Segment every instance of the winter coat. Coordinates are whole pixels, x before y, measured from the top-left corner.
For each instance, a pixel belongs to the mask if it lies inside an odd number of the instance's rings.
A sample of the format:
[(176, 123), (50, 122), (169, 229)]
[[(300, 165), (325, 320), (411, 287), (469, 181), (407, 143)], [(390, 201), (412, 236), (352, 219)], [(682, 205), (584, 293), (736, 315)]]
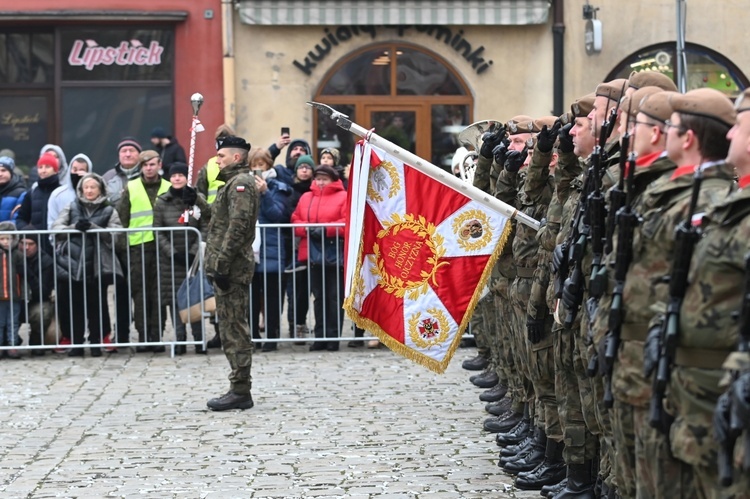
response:
[[(60, 186), (57, 174), (44, 179), (40, 179), (27, 191), (17, 215), (16, 224), (19, 229), (23, 229), (27, 225), (32, 224), (37, 230), (46, 230), (48, 227), (48, 203), (52, 192)], [(53, 251), (50, 241), (46, 238), (42, 238), (39, 248), (51, 255)]]
[[(289, 201), (292, 190), (290, 186), (273, 178), (266, 178), (268, 190), (260, 196), (260, 201), (258, 219), (258, 224), (272, 224), (289, 223), (290, 218)], [(256, 264), (256, 272), (276, 273), (284, 270), (286, 258), (286, 253), (283, 241), (283, 234), (286, 229), (269, 228), (261, 230), (261, 241), (259, 253), (259, 260)]]
[(169, 167), (176, 162), (188, 163), (183, 147), (173, 137), (167, 137), (170, 139), (170, 143), (166, 145), (160, 153), (162, 161), (163, 169), (165, 173), (165, 178), (168, 178), (169, 174)]
[[(0, 301), (9, 301), (12, 296), (13, 300), (20, 300), (22, 296), (23, 266), (23, 260), (21, 254), (17, 251), (16, 247), (18, 240), (17, 235), (11, 235), (10, 247), (6, 249), (0, 246)], [(0, 231), (15, 231), (15, 226), (11, 221), (0, 222)]]
[(102, 178), (106, 185), (109, 199), (112, 205), (116, 205), (119, 200), (129, 181), (140, 176), (140, 164), (130, 169), (124, 169), (118, 162), (114, 167), (103, 174)]
[[(64, 207), (76, 200), (76, 192), (70, 175), (70, 171), (67, 171), (64, 176), (58, 173), (58, 177), (60, 180), (60, 186), (53, 191), (49, 197), (47, 215), (47, 227), (51, 227)], [(78, 160), (84, 160), (88, 165), (88, 172), (93, 172), (93, 163), (88, 156), (84, 154), (78, 154), (71, 159), (71, 164)]]
[[(197, 257), (199, 249), (200, 238), (192, 230), (186, 231), (163, 231), (154, 231), (157, 238), (159, 251), (160, 287), (162, 303), (171, 305), (181, 284), (185, 280), (190, 260)], [(171, 188), (169, 191), (157, 197), (153, 210), (154, 218), (153, 227), (191, 227), (199, 230), (205, 237), (205, 230), (207, 226), (206, 217), (197, 218), (190, 216), (187, 226), (180, 221), (186, 207), (182, 200), (182, 195)], [(190, 258), (185, 257), (189, 254)]]
[[(61, 278), (82, 281), (85, 275), (87, 280), (109, 277), (115, 274), (122, 277), (122, 269), (118, 260), (113, 253), (113, 246), (118, 250), (126, 239), (122, 233), (118, 234), (113, 232), (108, 234), (61, 234), (56, 236), (56, 256), (58, 267), (58, 274)], [(76, 190), (77, 196), (76, 201), (63, 209), (51, 229), (56, 230), (74, 230), (78, 220), (86, 219), (90, 221), (92, 229), (103, 228), (117, 229), (122, 227), (117, 212), (108, 200), (105, 181), (96, 173), (89, 173), (82, 178)], [(91, 176), (99, 181), (102, 193), (95, 201), (88, 201), (84, 198), (82, 188), (84, 181)]]
[[(311, 191), (303, 194), (291, 218), (292, 224), (319, 223), (344, 223), (346, 218), (346, 212), (347, 194), (341, 181), (338, 180), (329, 184), (321, 189), (315, 182), (311, 186)], [(302, 261), (309, 260), (312, 264), (343, 265), (343, 243), (344, 229), (340, 227), (325, 227), (325, 237), (321, 245), (321, 239), (310, 235), (308, 247), (307, 227), (296, 227), (295, 235), (301, 237), (298, 260)], [(325, 251), (325, 262), (323, 262), (323, 255)]]
[(11, 221), (13, 209), (22, 201), (22, 197), (26, 189), (22, 178), (14, 173), (8, 183), (0, 186), (0, 221)]
[(36, 255), (32, 257), (21, 256), (25, 261), (25, 279), (27, 295), (30, 303), (41, 303), (50, 300), (50, 295), (54, 289), (55, 283), (54, 275), (55, 271), (53, 257), (42, 251), (37, 251)]

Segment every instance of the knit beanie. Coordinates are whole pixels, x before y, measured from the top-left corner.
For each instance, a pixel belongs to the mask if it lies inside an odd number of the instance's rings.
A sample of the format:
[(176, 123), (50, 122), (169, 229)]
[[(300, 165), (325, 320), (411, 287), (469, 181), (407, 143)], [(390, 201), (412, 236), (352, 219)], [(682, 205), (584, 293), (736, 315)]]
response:
[(308, 165), (311, 169), (315, 170), (315, 164), (311, 155), (301, 155), (297, 160), (295, 164), (295, 171), (303, 164), (304, 164)]
[[(31, 233), (27, 233), (29, 234), (23, 233), (20, 238), (21, 240), (26, 239), (34, 241), (38, 246), (39, 242), (39, 234)], [(33, 224), (29, 224), (24, 227), (24, 231), (36, 231), (37, 229)]]
[(53, 168), (56, 173), (59, 171), (59, 160), (51, 153), (47, 152), (42, 154), (37, 162), (37, 167), (42, 166), (49, 166)]
[(9, 171), (11, 174), (14, 172), (15, 164), (14, 160), (11, 157), (7, 156), (0, 156), (0, 167), (5, 169)]
[(125, 137), (118, 143), (117, 150), (119, 152), (121, 148), (128, 146), (133, 146), (139, 153), (143, 150), (141, 146), (135, 138), (131, 137)]
[(187, 177), (188, 175), (188, 165), (183, 162), (175, 162), (170, 165), (168, 171), (170, 177), (175, 174), (181, 174)]

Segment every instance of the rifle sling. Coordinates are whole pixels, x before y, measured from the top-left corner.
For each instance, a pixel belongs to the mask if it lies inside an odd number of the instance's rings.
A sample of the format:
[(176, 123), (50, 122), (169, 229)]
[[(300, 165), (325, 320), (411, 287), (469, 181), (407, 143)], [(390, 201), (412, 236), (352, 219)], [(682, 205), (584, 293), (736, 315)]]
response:
[(702, 348), (694, 348), (678, 347), (675, 356), (675, 364), (679, 366), (703, 369), (722, 369), (722, 366), (731, 350), (714, 350)]

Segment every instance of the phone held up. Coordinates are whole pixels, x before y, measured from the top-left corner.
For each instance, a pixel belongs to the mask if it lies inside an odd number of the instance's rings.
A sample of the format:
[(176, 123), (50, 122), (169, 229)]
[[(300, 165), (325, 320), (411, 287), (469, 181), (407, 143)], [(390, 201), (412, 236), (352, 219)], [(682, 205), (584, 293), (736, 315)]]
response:
[(290, 134), (290, 128), (288, 127), (282, 127), (281, 130), (281, 135), (284, 136), (289, 136)]

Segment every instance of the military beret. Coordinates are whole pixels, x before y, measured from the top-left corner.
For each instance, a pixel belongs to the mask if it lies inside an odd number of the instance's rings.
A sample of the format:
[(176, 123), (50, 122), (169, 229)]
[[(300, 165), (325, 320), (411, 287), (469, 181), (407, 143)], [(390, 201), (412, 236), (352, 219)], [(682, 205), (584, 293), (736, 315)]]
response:
[(734, 107), (737, 114), (747, 111), (750, 111), (750, 87), (741, 94), (736, 98)]
[(602, 83), (597, 86), (595, 92), (597, 97), (605, 97), (617, 103), (623, 95), (624, 91), (627, 86), (628, 80), (624, 79), (616, 79), (609, 82)]
[(664, 74), (657, 71), (642, 71), (638, 72), (634, 71), (630, 74), (628, 81), (628, 86), (637, 90), (644, 87), (649, 86), (657, 87), (663, 90), (676, 92), (678, 90), (673, 80)]
[(640, 109), (640, 104), (645, 97), (654, 93), (663, 92), (663, 90), (654, 86), (647, 86), (637, 90), (629, 96), (624, 96), (619, 107), (626, 112), (629, 112), (632, 117), (635, 117), (638, 113)]
[(534, 124), (534, 120), (530, 116), (524, 115), (518, 115), (508, 121), (507, 126), (509, 136), (510, 135), (539, 132), (539, 130), (535, 130)]
[(593, 109), (596, 95), (595, 93), (591, 93), (577, 99), (571, 106), (571, 112), (575, 118), (587, 117)]
[(661, 91), (659, 92), (644, 96), (639, 105), (639, 112), (647, 116), (652, 119), (662, 122), (666, 122), (670, 117), (673, 111), (670, 101), (670, 96), (676, 92)]
[(534, 120), (534, 127), (537, 131), (541, 131), (544, 126), (551, 128), (555, 123), (558, 119), (558, 117), (552, 116), (545, 116)]
[(715, 120), (730, 127), (734, 125), (736, 117), (736, 113), (732, 104), (726, 95), (717, 90), (709, 88), (699, 88), (688, 92), (685, 94), (673, 93), (668, 100), (674, 112), (698, 116)]
[(230, 135), (230, 136), (221, 137), (217, 138), (216, 143), (216, 147), (217, 151), (224, 148), (230, 148), (243, 149), (247, 151), (251, 150), (251, 145), (244, 139), (240, 137)]
[(150, 159), (158, 158), (161, 156), (160, 155), (157, 151), (153, 150), (145, 150), (140, 153), (138, 159), (140, 163), (143, 163), (152, 160)]

